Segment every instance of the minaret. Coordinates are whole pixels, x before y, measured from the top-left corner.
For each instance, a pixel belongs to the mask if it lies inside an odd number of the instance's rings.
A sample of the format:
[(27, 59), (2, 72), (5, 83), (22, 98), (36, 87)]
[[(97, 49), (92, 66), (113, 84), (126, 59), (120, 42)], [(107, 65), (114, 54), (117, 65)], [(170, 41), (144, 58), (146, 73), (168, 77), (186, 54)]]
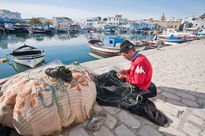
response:
[(164, 12), (160, 18), (160, 21), (165, 21), (165, 17)]

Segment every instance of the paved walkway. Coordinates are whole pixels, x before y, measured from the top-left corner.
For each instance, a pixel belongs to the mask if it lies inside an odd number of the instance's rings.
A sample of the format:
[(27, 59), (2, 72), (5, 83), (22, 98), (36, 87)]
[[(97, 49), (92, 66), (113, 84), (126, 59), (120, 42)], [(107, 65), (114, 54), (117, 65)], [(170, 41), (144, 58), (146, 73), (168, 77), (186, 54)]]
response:
[[(107, 116), (103, 125), (99, 131), (90, 131), (86, 128), (88, 121), (85, 122), (71, 129), (65, 129), (57, 136), (136, 136), (200, 136), (205, 136), (205, 40), (201, 40), (188, 43), (168, 47), (158, 50), (153, 50), (143, 51), (142, 53), (148, 57), (153, 66), (153, 81), (156, 85), (158, 89), (158, 96), (153, 100), (158, 108), (166, 114), (173, 122), (172, 122), (168, 128), (160, 127), (141, 117), (120, 109), (112, 107), (103, 107), (96, 104), (95, 109), (96, 112), (105, 112)], [(123, 59), (122, 56), (110, 58), (81, 64), (87, 67), (94, 72), (99, 74), (111, 70), (109, 69), (129, 68), (129, 62)]]

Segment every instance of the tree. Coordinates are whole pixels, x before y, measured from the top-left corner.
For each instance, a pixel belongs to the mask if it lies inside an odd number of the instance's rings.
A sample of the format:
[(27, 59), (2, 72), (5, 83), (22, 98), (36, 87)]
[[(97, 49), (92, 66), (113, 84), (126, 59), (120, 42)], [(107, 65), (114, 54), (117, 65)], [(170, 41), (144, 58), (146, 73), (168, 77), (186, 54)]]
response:
[(36, 24), (42, 24), (38, 18), (32, 18), (29, 23), (33, 25)]
[(205, 13), (201, 15), (200, 18), (203, 19), (205, 18)]
[(15, 20), (16, 23), (20, 23), (21, 21), (18, 19)]
[(46, 20), (45, 25), (50, 26), (48, 25), (52, 25), (52, 22), (48, 21), (47, 22)]

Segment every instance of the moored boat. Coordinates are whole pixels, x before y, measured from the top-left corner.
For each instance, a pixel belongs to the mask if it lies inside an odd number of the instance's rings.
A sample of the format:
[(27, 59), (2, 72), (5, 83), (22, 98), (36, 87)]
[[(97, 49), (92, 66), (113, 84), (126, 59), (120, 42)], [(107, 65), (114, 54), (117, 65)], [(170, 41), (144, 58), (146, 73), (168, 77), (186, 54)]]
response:
[(34, 68), (37, 64), (41, 63), (44, 59), (45, 53), (44, 51), (28, 45), (24, 45), (14, 50), (10, 54), (12, 57), (14, 62)]
[(27, 29), (30, 35), (31, 34), (51, 34), (52, 32), (52, 30), (46, 29), (37, 28), (27, 27)]
[(163, 31), (163, 36), (165, 36), (165, 35), (169, 37), (169, 36), (173, 35), (175, 37), (184, 37), (188, 40), (191, 41), (189, 40), (194, 40), (196, 37), (197, 36), (189, 33), (183, 32), (179, 32), (178, 30), (171, 28), (167, 28), (167, 29)]
[(119, 55), (120, 51), (120, 49), (119, 44), (123, 42), (124, 39), (123, 38), (119, 38), (109, 37), (110, 38), (105, 38), (103, 43), (99, 40), (89, 40), (90, 47), (94, 53), (109, 57), (114, 56), (115, 56)]
[(183, 37), (181, 36), (172, 36), (174, 35), (167, 36), (159, 35), (157, 38), (157, 40), (162, 40), (166, 42), (182, 43), (191, 41), (194, 39), (190, 39), (184, 36)]

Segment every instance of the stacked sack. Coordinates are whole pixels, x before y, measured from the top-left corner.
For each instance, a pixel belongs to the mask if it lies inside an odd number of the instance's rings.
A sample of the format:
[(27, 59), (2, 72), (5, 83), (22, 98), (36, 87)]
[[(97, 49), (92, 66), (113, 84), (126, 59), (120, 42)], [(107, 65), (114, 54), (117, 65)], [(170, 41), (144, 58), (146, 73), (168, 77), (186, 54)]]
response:
[(69, 66), (65, 67), (71, 70), (73, 76), (73, 80), (69, 82), (64, 81), (60, 79), (52, 78), (45, 74), (45, 70), (49, 67), (57, 67), (55, 66), (47, 66), (21, 73), (20, 73), (6, 80), (0, 89), (0, 123), (15, 129), (22, 135), (33, 135), (37, 136), (44, 135), (49, 135), (61, 131), (63, 127), (67, 127), (73, 124), (77, 123), (81, 123), (91, 116), (93, 108), (96, 98), (96, 90), (94, 82), (90, 78), (89, 73), (85, 70), (79, 70), (79, 68)]

